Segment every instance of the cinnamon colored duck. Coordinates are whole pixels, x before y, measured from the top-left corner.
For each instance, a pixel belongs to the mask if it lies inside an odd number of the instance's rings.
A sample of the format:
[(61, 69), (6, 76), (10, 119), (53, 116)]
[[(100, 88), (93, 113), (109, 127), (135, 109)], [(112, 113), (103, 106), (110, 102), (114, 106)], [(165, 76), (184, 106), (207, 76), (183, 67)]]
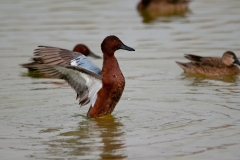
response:
[(31, 67), (42, 73), (43, 73), (50, 77), (63, 79), (68, 82), (70, 86), (74, 89), (77, 94), (77, 98), (79, 98), (79, 102), (80, 106), (86, 105), (90, 102), (91, 105), (87, 114), (88, 117), (99, 117), (108, 114), (112, 113), (116, 105), (120, 99), (124, 89), (125, 85), (125, 79), (120, 69), (116, 57), (114, 56), (115, 50), (122, 49), (130, 51), (135, 51), (134, 49), (127, 46), (123, 44), (119, 38), (115, 36), (108, 36), (102, 41), (101, 47), (103, 54), (103, 61), (102, 74), (100, 75), (93, 72), (82, 67), (77, 66), (65, 65), (43, 64), (35, 64), (31, 65)]
[(230, 51), (226, 51), (223, 55), (222, 58), (218, 57), (202, 57), (197, 55), (187, 54), (184, 57), (191, 61), (192, 62), (184, 63), (180, 62), (176, 62), (186, 73), (199, 74), (206, 76), (214, 77), (219, 76), (225, 76), (234, 75), (240, 73), (240, 70), (238, 66), (236, 65), (240, 65), (240, 62), (234, 53)]
[(101, 56), (99, 56), (93, 53), (86, 45), (82, 44), (77, 44), (73, 49), (74, 52), (82, 53), (84, 55), (88, 57), (92, 57), (97, 59), (101, 59)]
[(30, 67), (31, 65), (36, 64), (70, 64), (71, 62), (71, 60), (73, 60), (76, 58), (78, 58), (78, 62), (81, 58), (84, 62), (84, 60), (89, 61), (84, 63), (89, 63), (93, 63), (84, 56), (87, 56), (95, 58), (101, 58), (101, 57), (93, 53), (86, 45), (82, 44), (78, 44), (73, 48), (73, 52), (69, 52), (69, 50), (62, 49), (60, 48), (44, 46), (40, 46), (39, 48), (35, 50), (34, 55), (36, 57), (32, 58), (33, 61), (29, 63), (21, 64), (22, 67), (30, 69), (28, 70), (30, 71), (34, 71), (34, 69)]
[(141, 0), (137, 6), (137, 9), (140, 13), (144, 19), (145, 22), (148, 22), (155, 19), (155, 18), (163, 16), (182, 15), (183, 15), (188, 12), (189, 12), (188, 3), (189, 5), (190, 0)]

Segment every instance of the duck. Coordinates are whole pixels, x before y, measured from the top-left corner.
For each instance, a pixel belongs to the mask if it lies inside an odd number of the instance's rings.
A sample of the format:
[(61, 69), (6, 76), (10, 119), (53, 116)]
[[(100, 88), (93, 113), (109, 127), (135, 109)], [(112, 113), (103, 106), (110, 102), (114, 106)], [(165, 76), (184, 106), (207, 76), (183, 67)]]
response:
[(30, 72), (33, 71), (35, 71), (36, 70), (30, 67), (30, 66), (34, 64), (71, 64), (71, 60), (72, 61), (74, 61), (77, 63), (72, 63), (74, 65), (81, 65), (82, 63), (87, 64), (96, 68), (97, 68), (96, 72), (98, 72), (101, 70), (96, 66), (87, 58), (86, 59), (87, 56), (92, 57), (97, 59), (101, 59), (101, 56), (99, 56), (93, 53), (86, 45), (82, 44), (76, 44), (71, 53), (69, 50), (62, 49), (57, 47), (41, 46), (37, 46), (40, 48), (37, 48), (33, 54), (34, 54), (34, 57), (32, 58), (32, 62), (26, 63), (20, 65), (24, 68), (27, 68)]
[(86, 45), (82, 44), (77, 44), (73, 49), (74, 52), (82, 53), (84, 55), (88, 57), (92, 57), (97, 59), (101, 59), (102, 57), (98, 55), (97, 55), (90, 50)]
[(137, 8), (144, 20), (144, 22), (149, 22), (161, 16), (165, 17), (166, 16), (183, 15), (186, 13), (188, 13), (190, 11), (188, 7), (190, 0), (142, 0), (138, 3)]
[(235, 75), (239, 73), (240, 73), (240, 70), (238, 66), (240, 66), (240, 62), (234, 52), (230, 51), (225, 51), (227, 52), (223, 53), (222, 57), (204, 57), (196, 55), (190, 54), (185, 54), (187, 55), (183, 56), (192, 62), (185, 63), (179, 62), (176, 61), (176, 62), (184, 71), (186, 73), (198, 74), (211, 77), (222, 76), (226, 76)]
[[(115, 56), (115, 51), (121, 49), (129, 51), (134, 51), (136, 50), (124, 44), (118, 37), (114, 35), (110, 35), (103, 40), (101, 44), (101, 49), (103, 53), (103, 62), (102, 71), (100, 75), (80, 66), (69, 65), (57, 64), (33, 64), (29, 66), (44, 74), (52, 78), (56, 78), (65, 80), (75, 91), (79, 100), (80, 107), (90, 103), (90, 107), (86, 116), (90, 118), (95, 118), (103, 116), (112, 113), (115, 107), (119, 101), (124, 90), (125, 86), (125, 79), (123, 74), (120, 69), (118, 62)], [(49, 46), (48, 49), (52, 49)]]

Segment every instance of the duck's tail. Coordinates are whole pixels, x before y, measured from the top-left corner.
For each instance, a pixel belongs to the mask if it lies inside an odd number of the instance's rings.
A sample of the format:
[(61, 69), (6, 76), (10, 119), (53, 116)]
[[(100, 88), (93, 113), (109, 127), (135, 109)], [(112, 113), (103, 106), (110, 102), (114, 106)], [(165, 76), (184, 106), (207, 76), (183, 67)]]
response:
[(187, 65), (186, 63), (181, 63), (183, 62), (174, 61), (185, 71), (187, 71), (188, 70)]

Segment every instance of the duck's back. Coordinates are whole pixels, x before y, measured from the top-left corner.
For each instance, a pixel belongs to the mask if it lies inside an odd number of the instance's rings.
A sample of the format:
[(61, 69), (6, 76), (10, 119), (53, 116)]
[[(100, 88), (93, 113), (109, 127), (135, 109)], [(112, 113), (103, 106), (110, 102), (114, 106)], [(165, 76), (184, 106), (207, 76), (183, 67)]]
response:
[(197, 55), (187, 54), (184, 57), (193, 62), (197, 65), (202, 66), (207, 66), (212, 67), (223, 68), (227, 67), (222, 61), (222, 59), (218, 57), (202, 57)]

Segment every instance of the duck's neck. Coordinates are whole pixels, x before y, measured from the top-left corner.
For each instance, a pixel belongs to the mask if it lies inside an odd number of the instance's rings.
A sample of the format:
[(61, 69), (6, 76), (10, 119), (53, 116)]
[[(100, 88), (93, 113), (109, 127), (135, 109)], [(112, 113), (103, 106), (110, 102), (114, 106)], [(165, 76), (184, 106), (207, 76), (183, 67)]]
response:
[(114, 72), (116, 73), (120, 71), (120, 70), (116, 57), (114, 55), (108, 56), (104, 55), (103, 59), (103, 63), (102, 74), (104, 76), (106, 76), (110, 74), (114, 74)]
[(108, 90), (112, 88), (115, 85), (119, 86), (119, 82), (121, 86), (122, 84), (124, 89), (125, 80), (123, 75), (120, 69), (119, 65), (115, 56), (113, 55), (111, 56), (104, 56), (102, 72), (102, 78), (103, 88), (107, 89)]

